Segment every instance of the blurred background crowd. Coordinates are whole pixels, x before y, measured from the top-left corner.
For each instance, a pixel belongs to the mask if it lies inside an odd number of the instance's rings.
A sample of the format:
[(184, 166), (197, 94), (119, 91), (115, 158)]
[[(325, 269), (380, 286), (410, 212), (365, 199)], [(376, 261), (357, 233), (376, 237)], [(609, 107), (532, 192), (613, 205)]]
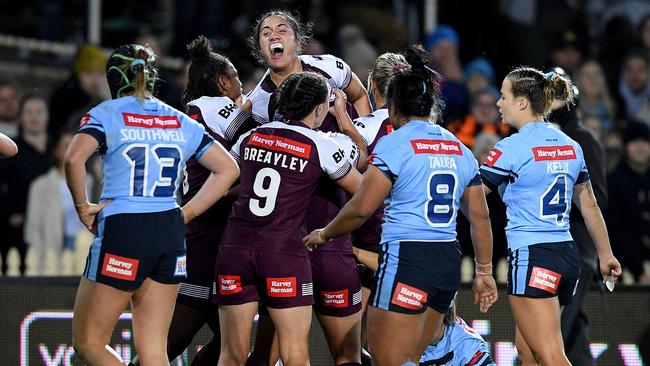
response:
[[(238, 69), (245, 94), (255, 86), (265, 71), (250, 54), (244, 43), (252, 23), (264, 11), (278, 7), (298, 10), (304, 20), (314, 22), (314, 36), (303, 52), (310, 54), (332, 53), (344, 59), (362, 81), (366, 79), (369, 64), (381, 53), (401, 50), (411, 44), (420, 43), (430, 52), (431, 64), (444, 78), (442, 87), (446, 107), (440, 123), (459, 137), (475, 154), (481, 164), (496, 141), (516, 131), (501, 123), (496, 103), (502, 78), (513, 66), (526, 65), (547, 69), (560, 66), (579, 88), (579, 101), (568, 120), (560, 114), (550, 119), (563, 129), (585, 128), (593, 136), (597, 146), (593, 150), (602, 160), (602, 187), (598, 199), (608, 225), (612, 247), (625, 268), (623, 282), (650, 285), (650, 1), (630, 0), (458, 0), (454, 1), (408, 0), (215, 1), (205, 0), (24, 0), (19, 2), (0, 0), (0, 131), (16, 140), (20, 151), (16, 157), (0, 161), (0, 257), (2, 275), (67, 275), (81, 273), (92, 236), (80, 226), (65, 183), (61, 162), (64, 152), (86, 111), (110, 96), (105, 79), (106, 57), (111, 48), (132, 42), (150, 45), (158, 54), (161, 71), (156, 96), (179, 110), (186, 79), (186, 44), (201, 33), (211, 39), (216, 49), (230, 58)], [(500, 280), (504, 279), (506, 249), (503, 208), (498, 199), (489, 198), (495, 239), (495, 257), (501, 259)], [(97, 200), (102, 185), (101, 162), (95, 158), (87, 184), (93, 200)], [(89, 9), (92, 5), (99, 6), (101, 26), (92, 43), (88, 34)], [(468, 236), (459, 234), (466, 256), (473, 257)]]

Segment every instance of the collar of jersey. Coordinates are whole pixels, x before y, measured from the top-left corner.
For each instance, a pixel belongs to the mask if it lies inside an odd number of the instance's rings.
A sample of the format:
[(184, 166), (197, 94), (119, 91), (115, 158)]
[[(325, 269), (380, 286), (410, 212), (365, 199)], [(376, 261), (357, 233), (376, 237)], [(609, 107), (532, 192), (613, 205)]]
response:
[(543, 121), (537, 121), (533, 122), (530, 122), (523, 126), (519, 129), (519, 132), (523, 132), (534, 129), (539, 127), (543, 127), (548, 125), (548, 123)]

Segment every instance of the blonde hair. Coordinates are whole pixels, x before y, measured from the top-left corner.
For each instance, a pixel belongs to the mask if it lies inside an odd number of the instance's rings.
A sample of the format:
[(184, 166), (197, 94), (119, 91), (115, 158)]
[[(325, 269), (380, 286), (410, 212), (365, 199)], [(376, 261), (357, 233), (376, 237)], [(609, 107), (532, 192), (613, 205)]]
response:
[(551, 105), (554, 100), (570, 103), (572, 104), (574, 99), (573, 84), (569, 79), (555, 72), (543, 73), (539, 70), (531, 67), (518, 67), (510, 72), (506, 77), (511, 83), (513, 96), (518, 97), (525, 97), (530, 103), (531, 109), (535, 115), (541, 115), (545, 117), (551, 112)]

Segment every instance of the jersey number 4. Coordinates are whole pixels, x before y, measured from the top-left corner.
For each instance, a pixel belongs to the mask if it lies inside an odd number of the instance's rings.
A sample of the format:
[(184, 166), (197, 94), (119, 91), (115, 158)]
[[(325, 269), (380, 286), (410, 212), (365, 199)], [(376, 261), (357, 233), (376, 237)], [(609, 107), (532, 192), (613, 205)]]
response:
[(451, 224), (456, 213), (456, 192), (457, 178), (455, 172), (432, 172), (428, 181), (428, 199), (425, 205), (425, 216), (430, 226), (435, 227), (446, 227)]
[[(127, 160), (131, 167), (130, 178), (130, 196), (144, 196), (167, 197), (173, 196), (176, 189), (176, 182), (179, 172), (179, 166), (182, 159), (182, 152), (177, 145), (161, 144), (150, 146), (146, 144), (130, 144), (122, 153), (123, 157)], [(148, 178), (149, 165), (154, 158), (155, 163), (159, 168), (159, 173), (151, 187), (148, 187)]]
[(561, 226), (564, 222), (564, 218), (566, 217), (568, 206), (566, 176), (564, 175), (558, 175), (553, 182), (540, 197), (540, 215), (542, 219), (547, 219), (551, 218), (555, 220), (556, 225)]

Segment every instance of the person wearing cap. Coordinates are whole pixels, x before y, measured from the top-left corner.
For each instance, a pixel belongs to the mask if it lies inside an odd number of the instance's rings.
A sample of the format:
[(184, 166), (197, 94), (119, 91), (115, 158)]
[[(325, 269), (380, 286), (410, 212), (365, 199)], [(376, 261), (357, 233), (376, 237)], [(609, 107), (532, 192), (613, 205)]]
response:
[(573, 75), (582, 62), (583, 56), (583, 49), (581, 41), (581, 38), (577, 32), (573, 30), (564, 30), (557, 35), (554, 41), (551, 45), (549, 53), (549, 64), (561, 67), (570, 75)]
[(496, 78), (494, 69), (489, 60), (484, 57), (480, 57), (473, 60), (466, 65), (464, 71), (464, 78), (466, 87), (470, 98), (474, 96), (476, 92), (487, 87), (494, 87)]
[(444, 126), (447, 122), (463, 117), (467, 92), (465, 88), (463, 69), (460, 59), (459, 53), (460, 41), (459, 36), (453, 28), (447, 25), (440, 25), (431, 33), (426, 37), (423, 43), (426, 49), (430, 50), (430, 61), (434, 69), (440, 73), (443, 77), (441, 84), (441, 92), (445, 105), (442, 117)]
[(71, 119), (76, 123), (82, 116), (84, 111), (90, 109), (109, 96), (105, 94), (108, 89), (105, 78), (105, 73), (107, 58), (99, 47), (90, 44), (86, 44), (80, 47), (74, 59), (70, 77), (57, 89), (53, 92), (50, 102), (50, 123), (47, 130), (51, 135), (55, 135), (65, 128), (70, 129)]
[(634, 277), (636, 281), (650, 283), (650, 273), (644, 272), (643, 261), (650, 261), (650, 226), (647, 221), (650, 216), (650, 128), (645, 124), (638, 122), (631, 122), (623, 133), (624, 151), (624, 156), (620, 163), (608, 176), (608, 182), (610, 202), (606, 214), (612, 244), (615, 251), (620, 254), (623, 266), (627, 268)]

